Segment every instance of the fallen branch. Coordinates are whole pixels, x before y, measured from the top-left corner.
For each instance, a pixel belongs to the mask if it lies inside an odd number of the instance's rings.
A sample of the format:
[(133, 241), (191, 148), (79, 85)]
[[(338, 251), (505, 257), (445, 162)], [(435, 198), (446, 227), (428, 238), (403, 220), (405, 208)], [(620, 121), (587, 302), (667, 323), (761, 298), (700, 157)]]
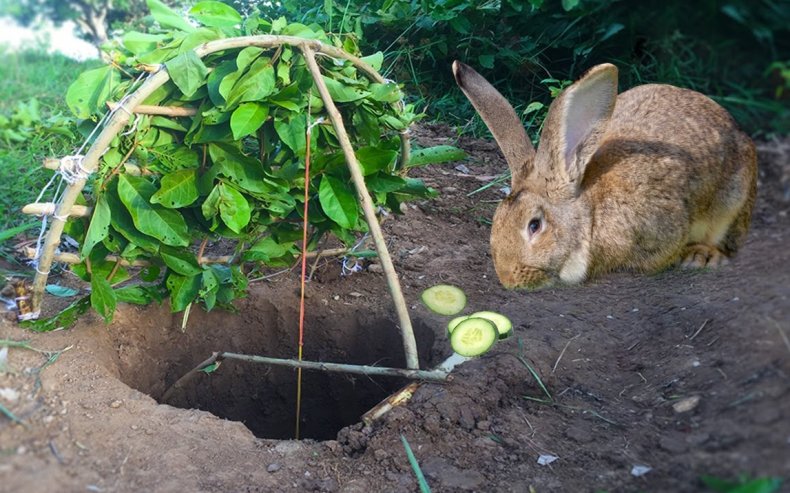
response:
[(185, 383), (191, 379), (199, 372), (211, 365), (229, 359), (278, 366), (311, 370), (333, 372), (359, 374), (369, 376), (378, 376), (397, 377), (418, 380), (437, 382), (444, 382), (448, 380), (450, 369), (441, 367), (436, 370), (428, 370), (406, 369), (324, 362), (301, 361), (290, 359), (284, 359), (227, 352), (213, 352), (211, 356), (199, 364), (181, 377), (165, 391), (160, 401), (166, 403), (176, 390), (183, 388)]

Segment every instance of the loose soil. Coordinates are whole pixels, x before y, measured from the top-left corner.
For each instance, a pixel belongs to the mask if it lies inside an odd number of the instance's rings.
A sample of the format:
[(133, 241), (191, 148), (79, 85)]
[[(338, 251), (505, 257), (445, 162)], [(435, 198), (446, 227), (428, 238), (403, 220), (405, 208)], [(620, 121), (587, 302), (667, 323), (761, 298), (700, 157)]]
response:
[[(621, 491), (680, 492), (705, 490), (699, 476), (772, 475), (790, 480), (790, 267), (790, 139), (760, 143), (760, 193), (748, 241), (734, 261), (719, 270), (670, 271), (654, 276), (615, 274), (578, 286), (529, 293), (505, 291), (497, 282), (488, 252), (488, 222), (502, 193), (497, 186), (468, 197), (506, 167), (492, 142), (463, 138), (457, 143), (471, 153), (464, 170), (448, 165), (422, 169), (417, 173), (443, 193), (437, 200), (414, 203), (384, 225), (414, 321), (423, 368), (437, 364), (451, 353), (445, 334), (446, 318), (429, 313), (418, 301), (421, 290), (438, 283), (458, 284), (469, 294), (469, 310), (497, 310), (511, 317), (516, 336), (497, 344), (489, 354), (457, 367), (449, 384), (422, 384), (410, 400), (368, 427), (360, 423), (360, 415), (407, 383), (400, 379), (304, 372), (301, 430), (307, 439), (294, 440), (296, 375), (293, 370), (226, 360), (213, 374), (198, 373), (161, 400), (173, 383), (217, 350), (289, 358), (296, 354), (298, 302), (296, 273), (286, 273), (252, 285), (249, 296), (237, 304), (238, 314), (193, 310), (182, 332), (182, 314), (171, 314), (167, 306), (121, 307), (109, 327), (89, 313), (72, 329), (46, 334), (32, 334), (4, 321), (0, 327), (2, 339), (30, 340), (33, 347), (52, 351), (69, 348), (46, 367), (47, 355), (12, 347), (0, 378), (0, 402), (21, 420), (20, 425), (0, 415), (0, 492), (240, 491), (404, 492), (418, 489), (401, 440), (406, 438), (434, 492)], [(354, 275), (341, 276), (338, 260), (322, 260), (308, 286), (305, 359), (401, 367), (404, 363), (397, 324), (381, 272), (374, 263)], [(452, 129), (426, 126), (417, 133), (421, 144), (455, 143)], [(537, 463), (541, 454), (558, 457), (547, 466)], [(544, 392), (526, 365), (531, 365), (545, 386)], [(635, 465), (651, 468), (643, 475), (633, 475)]]

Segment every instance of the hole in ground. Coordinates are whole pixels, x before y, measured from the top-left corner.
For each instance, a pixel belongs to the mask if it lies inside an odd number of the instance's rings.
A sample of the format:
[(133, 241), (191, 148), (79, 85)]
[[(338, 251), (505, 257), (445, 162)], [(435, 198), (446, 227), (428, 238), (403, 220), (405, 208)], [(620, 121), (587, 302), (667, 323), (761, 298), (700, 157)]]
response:
[[(155, 398), (159, 402), (182, 408), (197, 408), (229, 420), (242, 421), (258, 438), (291, 439), (295, 434), (296, 369), (231, 360), (224, 360), (219, 369), (210, 374), (199, 372), (170, 394), (166, 403), (161, 401), (163, 395), (176, 381), (216, 351), (234, 352), (292, 359), (297, 354), (298, 300), (289, 296), (274, 303), (271, 293), (265, 296), (251, 294), (240, 306), (239, 313), (191, 311), (186, 331), (180, 331), (182, 315), (169, 313), (165, 307), (151, 307), (141, 310), (130, 309), (119, 312), (111, 332), (117, 353), (119, 376), (124, 383)], [(399, 330), (388, 314), (381, 312), (350, 313), (344, 310), (334, 313), (330, 308), (307, 306), (304, 359), (309, 360), (397, 367), (406, 367)], [(358, 422), (363, 413), (407, 383), (404, 379), (309, 371), (303, 371), (302, 390), (301, 438), (334, 439), (341, 428)], [(432, 330), (418, 319), (413, 321), (422, 368), (429, 367), (434, 336)]]

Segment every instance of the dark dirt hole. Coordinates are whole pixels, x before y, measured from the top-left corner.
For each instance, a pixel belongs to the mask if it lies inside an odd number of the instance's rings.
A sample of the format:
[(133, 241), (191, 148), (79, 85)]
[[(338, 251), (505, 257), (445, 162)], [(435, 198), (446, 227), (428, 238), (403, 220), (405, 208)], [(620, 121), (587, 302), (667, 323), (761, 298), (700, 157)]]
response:
[[(180, 331), (182, 314), (169, 314), (164, 307), (125, 312), (130, 319), (119, 323), (136, 329), (110, 333), (117, 352), (119, 378), (129, 386), (146, 393), (163, 403), (182, 408), (195, 408), (208, 411), (222, 418), (243, 422), (255, 435), (262, 438), (287, 439), (295, 437), (296, 369), (231, 360), (224, 360), (219, 369), (210, 374), (199, 372), (169, 396), (166, 403), (160, 400), (167, 390), (186, 373), (217, 351), (253, 354), (282, 358), (296, 358), (298, 335), (298, 305), (292, 300), (273, 301), (254, 296), (245, 300), (238, 313), (192, 311), (185, 332)], [(305, 330), (304, 360), (398, 367), (405, 367), (400, 331), (387, 312), (348, 313), (344, 310), (308, 306)], [(359, 421), (361, 415), (406, 383), (403, 379), (308, 371), (304, 371), (302, 382), (301, 438), (334, 439), (341, 428)], [(429, 366), (434, 336), (429, 327), (418, 320), (413, 321), (422, 368)]]

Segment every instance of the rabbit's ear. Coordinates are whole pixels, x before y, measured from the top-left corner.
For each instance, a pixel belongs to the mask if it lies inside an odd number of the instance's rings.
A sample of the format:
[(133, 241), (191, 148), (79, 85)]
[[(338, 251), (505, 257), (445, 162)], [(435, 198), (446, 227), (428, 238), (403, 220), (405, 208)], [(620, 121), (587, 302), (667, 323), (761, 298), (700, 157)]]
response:
[(494, 87), (472, 68), (455, 60), (452, 67), (457, 84), (470, 101), (493, 135), (502, 151), (511, 171), (514, 188), (525, 180), (531, 170), (535, 155), (535, 151), (518, 116), (513, 108), (507, 101)]
[(554, 127), (551, 145), (556, 153), (554, 157), (564, 164), (564, 170), (569, 180), (579, 186), (583, 177), (586, 165), (598, 148), (612, 114), (617, 96), (617, 85), (618, 73), (616, 65), (602, 64), (592, 68), (579, 80), (565, 90), (553, 105), (547, 126)]

